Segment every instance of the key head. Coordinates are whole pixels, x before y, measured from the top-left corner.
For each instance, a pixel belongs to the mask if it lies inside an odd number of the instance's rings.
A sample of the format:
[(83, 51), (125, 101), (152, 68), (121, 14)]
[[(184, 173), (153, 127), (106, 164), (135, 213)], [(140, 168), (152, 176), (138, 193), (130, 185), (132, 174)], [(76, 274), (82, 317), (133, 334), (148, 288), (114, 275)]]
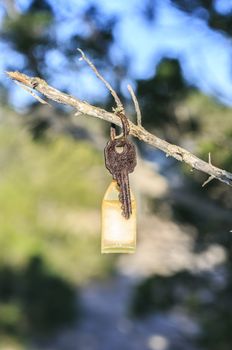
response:
[(106, 167), (113, 176), (115, 178), (117, 178), (118, 174), (125, 170), (128, 173), (132, 173), (137, 163), (136, 156), (136, 152), (134, 144), (126, 139), (116, 139), (108, 141), (104, 151), (105, 157), (105, 163)]

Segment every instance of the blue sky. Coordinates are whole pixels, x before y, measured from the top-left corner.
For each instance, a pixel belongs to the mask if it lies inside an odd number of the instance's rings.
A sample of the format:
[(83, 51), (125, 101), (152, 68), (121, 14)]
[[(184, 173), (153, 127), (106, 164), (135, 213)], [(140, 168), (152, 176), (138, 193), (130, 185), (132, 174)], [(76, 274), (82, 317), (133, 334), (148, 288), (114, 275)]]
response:
[[(117, 15), (121, 18), (114, 31), (115, 43), (110, 53), (116, 62), (124, 59), (125, 55), (131, 58), (128, 77), (122, 83), (122, 88), (125, 92), (125, 85), (135, 79), (152, 77), (155, 71), (155, 66), (163, 56), (175, 57), (180, 59), (186, 80), (197, 86), (205, 93), (216, 96), (227, 104), (232, 105), (231, 40), (219, 33), (211, 30), (205, 25), (204, 21), (184, 14), (170, 5), (169, 0), (163, 0), (159, 2), (154, 23), (146, 23), (141, 16), (141, 10), (142, 4), (140, 0), (132, 0), (128, 1), (122, 0), (113, 1), (103, 0), (90, 1), (99, 4), (104, 15)], [(69, 92), (87, 100), (94, 100), (105, 97), (107, 93), (103, 86), (95, 78), (90, 70), (83, 63), (78, 61), (78, 52), (76, 64), (81, 72), (78, 76), (78, 83), (69, 75), (64, 75), (62, 68), (65, 64), (65, 58), (57, 52), (51, 52), (48, 56), (48, 61), (53, 63), (54, 69), (57, 69), (57, 77), (53, 84), (60, 88), (69, 88)], [(77, 29), (79, 15), (90, 2), (81, 0), (50, 0), (51, 5), (56, 6), (56, 19), (58, 24), (56, 34), (60, 41), (67, 40), (71, 32)], [(17, 63), (15, 69), (21, 69), (24, 63), (19, 55), (15, 61), (15, 56), (9, 54), (6, 48), (3, 49), (0, 42), (0, 48), (4, 53), (0, 57), (0, 69), (4, 71), (4, 66), (9, 57)], [(11, 98), (15, 105), (19, 107), (24, 105), (30, 98), (18, 88), (13, 88), (11, 92)], [(216, 2), (218, 9), (222, 12), (227, 12), (232, 9), (232, 1), (221, 0)], [(28, 4), (29, 0), (17, 0), (18, 8), (22, 11)], [(79, 19), (78, 29), (84, 36), (86, 29)], [(4, 74), (0, 74), (1, 81)]]

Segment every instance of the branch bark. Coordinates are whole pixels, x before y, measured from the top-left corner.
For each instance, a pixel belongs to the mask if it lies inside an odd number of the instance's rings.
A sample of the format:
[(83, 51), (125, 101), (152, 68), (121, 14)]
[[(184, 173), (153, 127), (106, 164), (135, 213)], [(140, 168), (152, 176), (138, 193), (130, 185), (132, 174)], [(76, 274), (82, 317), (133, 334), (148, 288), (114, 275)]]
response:
[[(207, 174), (211, 177), (216, 179), (232, 187), (232, 173), (214, 166), (209, 162), (204, 161), (183, 148), (173, 144), (171, 144), (150, 133), (140, 125), (136, 125), (129, 120), (130, 134), (150, 145), (163, 151), (166, 155), (174, 158), (179, 161), (184, 162), (189, 165), (192, 169), (196, 169)], [(33, 90), (37, 91), (41, 94), (51, 100), (66, 105), (73, 107), (78, 112), (93, 117), (98, 118), (117, 125), (122, 126), (120, 119), (116, 114), (94, 106), (80, 100), (70, 95), (64, 93), (52, 87), (46, 83), (46, 81), (36, 77), (31, 77), (16, 71), (14, 72), (7, 72), (8, 76), (13, 80), (22, 84), (31, 90), (33, 96)]]

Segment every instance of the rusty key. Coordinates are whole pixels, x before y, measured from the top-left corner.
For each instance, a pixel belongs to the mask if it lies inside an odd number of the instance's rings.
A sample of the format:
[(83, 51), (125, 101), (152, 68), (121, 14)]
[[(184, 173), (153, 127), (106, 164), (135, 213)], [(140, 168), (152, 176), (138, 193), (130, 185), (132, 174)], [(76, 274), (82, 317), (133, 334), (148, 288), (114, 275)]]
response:
[(132, 213), (131, 200), (129, 180), (129, 173), (132, 173), (137, 163), (136, 158), (136, 152), (134, 144), (128, 141), (126, 137), (115, 139), (111, 139), (107, 144), (104, 151), (105, 157), (105, 161), (106, 167), (112, 175), (115, 180), (116, 180), (119, 187), (119, 199), (122, 205), (122, 213), (125, 218), (128, 219)]

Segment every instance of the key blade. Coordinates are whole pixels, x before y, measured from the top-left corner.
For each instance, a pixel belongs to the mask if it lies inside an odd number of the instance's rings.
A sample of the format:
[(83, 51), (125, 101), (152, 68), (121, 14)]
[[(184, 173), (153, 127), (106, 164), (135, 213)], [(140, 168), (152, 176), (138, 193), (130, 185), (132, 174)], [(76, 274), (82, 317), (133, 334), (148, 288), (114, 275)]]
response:
[(130, 191), (128, 174), (126, 170), (123, 170), (118, 176), (118, 182), (120, 191), (119, 198), (120, 201), (122, 205), (122, 212), (123, 216), (127, 219), (129, 219), (130, 215), (132, 214), (131, 199)]

